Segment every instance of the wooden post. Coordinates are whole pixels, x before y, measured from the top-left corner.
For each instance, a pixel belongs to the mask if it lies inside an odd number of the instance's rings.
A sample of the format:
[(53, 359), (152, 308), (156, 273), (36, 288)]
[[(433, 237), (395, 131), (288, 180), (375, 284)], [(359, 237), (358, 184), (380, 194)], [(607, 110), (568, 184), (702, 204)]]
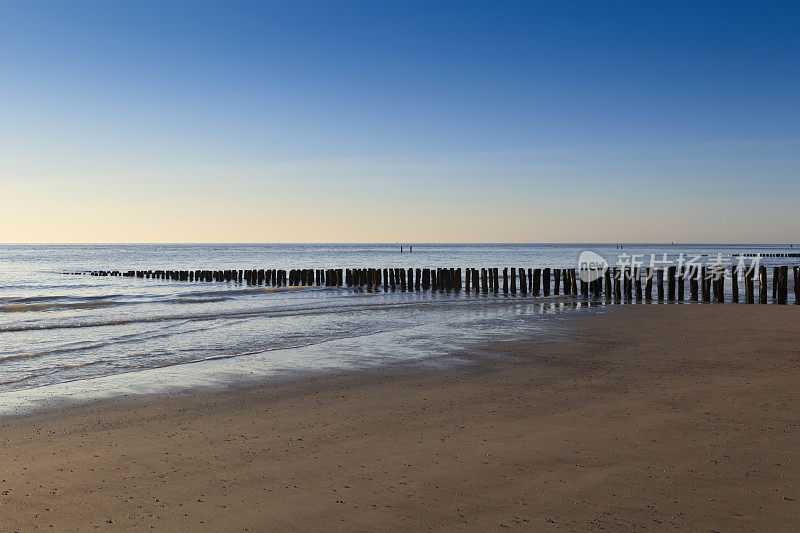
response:
[(559, 295), (560, 293), (560, 287), (561, 269), (554, 269), (553, 271), (554, 283), (554, 287), (553, 294), (555, 295)]
[(627, 301), (632, 301), (632, 287), (633, 283), (632, 274), (632, 267), (626, 266), (623, 271), (624, 281), (624, 296)]
[(481, 268), (480, 272), (481, 286), (481, 290), (485, 293), (489, 292), (488, 291), (488, 280), (487, 269), (485, 268)]
[(542, 270), (538, 268), (533, 270), (532, 288), (532, 292), (534, 296), (539, 296), (540, 294)]
[(453, 270), (454, 274), (454, 288), (456, 292), (460, 292), (460, 291), (462, 287), (462, 277), (461, 268), (456, 268)]
[(668, 266), (668, 300), (673, 302), (676, 298), (676, 266)]
[(652, 300), (653, 273), (653, 267), (646, 267), (645, 274), (645, 298), (648, 302)]
[(753, 265), (751, 263), (751, 266), (746, 268), (744, 272), (745, 290), (745, 300), (747, 304), (755, 304), (754, 295), (754, 288), (755, 270)]
[(664, 301), (664, 268), (657, 268), (656, 271), (657, 295), (659, 302)]
[(693, 301), (698, 302), (698, 267), (693, 265), (689, 267), (690, 300)]
[(738, 270), (738, 266), (735, 264), (733, 264), (731, 269), (732, 285), (732, 302), (737, 303), (739, 302), (739, 294), (738, 277), (739, 279)]
[(543, 292), (544, 296), (550, 296), (550, 268), (544, 268), (542, 274), (542, 280)]
[(795, 304), (800, 304), (800, 267), (794, 265), (793, 270), (793, 284), (795, 299)]
[(611, 267), (607, 267), (605, 270), (604, 275), (605, 290), (604, 291), (606, 299), (610, 299), (612, 295), (611, 271)]
[(504, 294), (508, 294), (509, 290), (508, 279), (508, 269), (504, 267), (503, 272), (503, 290)]
[(710, 302), (711, 298), (710, 293), (710, 278), (709, 273), (707, 267), (703, 266), (701, 269), (701, 284), (702, 302), (706, 303)]
[(512, 267), (510, 270), (510, 286), (511, 292), (512, 294), (516, 294), (516, 268)]
[(522, 295), (527, 295), (526, 273), (524, 268), (521, 268), (518, 270), (519, 274), (520, 291)]
[(637, 302), (642, 302), (642, 293), (641, 272), (640, 267), (634, 267), (635, 298)]
[(429, 290), (431, 286), (431, 269), (427, 268), (425, 268), (422, 272), (423, 279), (422, 282), (422, 289), (425, 291)]
[(420, 268), (416, 268), (415, 285), (415, 289), (416, 291), (420, 291), (421, 285), (421, 272), (422, 272)]
[(493, 268), (492, 273), (493, 271), (494, 289), (495, 293), (497, 293), (499, 289), (499, 272), (498, 268)]
[(685, 266), (680, 266), (677, 271), (677, 285), (678, 301), (684, 301), (685, 277)]
[(717, 290), (717, 301), (720, 303), (724, 303), (725, 299), (724, 293), (725, 271), (725, 267), (718, 267), (715, 272), (716, 276)]
[(772, 298), (774, 301), (777, 297), (779, 277), (779, 267), (773, 267), (773, 273), (772, 294)]
[(778, 304), (786, 304), (788, 297), (788, 266), (783, 265), (779, 269), (779, 274), (778, 297)]
[(532, 295), (533, 291), (533, 269), (529, 268), (527, 270), (527, 279), (528, 283), (527, 284)]
[(768, 288), (767, 271), (765, 266), (761, 265), (759, 268), (759, 304), (767, 304), (767, 292)]
[(575, 269), (571, 268), (569, 271), (569, 286), (572, 291), (572, 295), (577, 297), (578, 293), (578, 279), (575, 273)]
[(621, 301), (621, 297), (622, 293), (621, 289), (622, 275), (622, 269), (619, 267), (614, 267), (613, 278), (613, 285), (614, 301), (618, 303)]

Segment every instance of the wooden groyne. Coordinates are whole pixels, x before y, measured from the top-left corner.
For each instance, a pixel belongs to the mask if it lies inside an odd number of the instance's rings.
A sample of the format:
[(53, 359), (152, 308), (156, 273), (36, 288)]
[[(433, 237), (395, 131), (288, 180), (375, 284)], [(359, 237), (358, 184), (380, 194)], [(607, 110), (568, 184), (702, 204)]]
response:
[[(201, 283), (219, 282), (274, 287), (344, 287), (370, 292), (460, 292), (479, 294), (501, 294), (511, 296), (551, 296), (600, 299), (611, 302), (725, 302), (728, 295), (733, 303), (761, 303), (800, 304), (800, 266), (791, 266), (791, 277), (788, 265), (772, 267), (771, 277), (766, 266), (693, 266), (686, 267), (643, 268), (615, 267), (593, 271), (585, 281), (574, 268), (458, 268), (369, 268), (327, 269), (161, 270), (96, 271), (77, 273), (95, 276), (114, 276)], [(725, 292), (726, 280), (731, 281), (731, 292)], [(790, 278), (792, 297), (790, 302)], [(688, 300), (685, 290), (688, 284)]]

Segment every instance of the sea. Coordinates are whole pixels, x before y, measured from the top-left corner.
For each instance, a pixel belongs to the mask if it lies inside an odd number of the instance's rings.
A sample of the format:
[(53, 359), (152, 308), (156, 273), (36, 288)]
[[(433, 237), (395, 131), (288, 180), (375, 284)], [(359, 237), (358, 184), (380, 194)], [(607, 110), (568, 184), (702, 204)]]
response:
[[(613, 265), (632, 257), (661, 266), (682, 257), (706, 264), (727, 264), (738, 254), (790, 254), (800, 251), (796, 245), (644, 244), (453, 244), (397, 243), (393, 244), (146, 244), (0, 245), (0, 414), (103, 396), (219, 386), (297, 373), (415, 363), (435, 366), (443, 361), (463, 361), (472, 346), (493, 341), (547, 334), (569, 315), (606, 311), (606, 302), (471, 292), (362, 291), (344, 287), (311, 287), (293, 290), (231, 282), (194, 282), (128, 277), (89, 275), (91, 271), (270, 269), (493, 267), (502, 268), (576, 267), (581, 252), (594, 251)], [(800, 264), (800, 259), (766, 257), (760, 264)]]

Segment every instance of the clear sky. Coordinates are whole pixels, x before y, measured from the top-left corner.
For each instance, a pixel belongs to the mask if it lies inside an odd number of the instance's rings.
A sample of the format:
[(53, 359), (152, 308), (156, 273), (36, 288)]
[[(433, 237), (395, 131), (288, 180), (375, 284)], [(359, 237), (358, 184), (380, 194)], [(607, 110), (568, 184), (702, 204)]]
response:
[(477, 242), (799, 242), (800, 236), (800, 2), (400, 2), (297, 2), (42, 1), (0, 2), (0, 242)]

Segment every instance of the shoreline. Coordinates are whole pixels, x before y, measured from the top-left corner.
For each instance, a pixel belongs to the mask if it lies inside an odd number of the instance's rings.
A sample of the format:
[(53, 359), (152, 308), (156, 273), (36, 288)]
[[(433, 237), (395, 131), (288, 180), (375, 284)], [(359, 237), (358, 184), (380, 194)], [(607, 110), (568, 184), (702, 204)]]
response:
[(29, 529), (36, 525), (85, 530), (97, 526), (193, 528), (242, 530), (256, 528), (397, 529), (518, 526), (559, 527), (574, 529), (660, 527), (789, 529), (800, 510), (800, 475), (792, 464), (800, 460), (797, 415), (800, 404), (800, 336), (795, 332), (799, 309), (788, 306), (620, 306), (611, 313), (568, 316), (556, 329), (558, 340), (532, 339), (491, 343), (474, 349), (472, 364), (440, 368), (380, 368), (306, 377), (219, 392), (120, 397), (0, 420), (0, 453), (5, 469), (0, 486), (0, 509), (10, 529)]
[[(237, 354), (209, 355), (196, 360), (103, 375), (83, 377), (0, 393), (0, 419), (110, 398), (122, 396), (191, 394), (193, 390), (208, 393), (233, 390), (262, 383), (278, 383), (307, 376), (317, 377), (340, 372), (358, 372), (379, 366), (402, 369), (405, 365), (454, 363), (471, 358), (471, 353), (480, 351), (481, 338), (519, 333), (542, 335), (554, 328), (560, 319), (575, 315), (605, 312), (604, 306), (593, 303), (579, 302), (556, 296), (512, 302), (517, 306), (524, 306), (525, 316), (538, 315), (534, 320), (519, 322), (509, 302), (500, 301), (469, 311), (453, 307), (459, 320), (479, 320), (483, 312), (500, 310), (506, 316), (491, 318), (487, 328), (458, 323), (458, 335), (454, 335), (449, 323), (432, 327), (429, 321), (423, 320), (400, 327), (341, 336), (290, 346), (272, 348)], [(404, 308), (427, 311), (426, 303), (410, 302)], [(434, 341), (440, 335), (450, 339), (448, 344)]]

